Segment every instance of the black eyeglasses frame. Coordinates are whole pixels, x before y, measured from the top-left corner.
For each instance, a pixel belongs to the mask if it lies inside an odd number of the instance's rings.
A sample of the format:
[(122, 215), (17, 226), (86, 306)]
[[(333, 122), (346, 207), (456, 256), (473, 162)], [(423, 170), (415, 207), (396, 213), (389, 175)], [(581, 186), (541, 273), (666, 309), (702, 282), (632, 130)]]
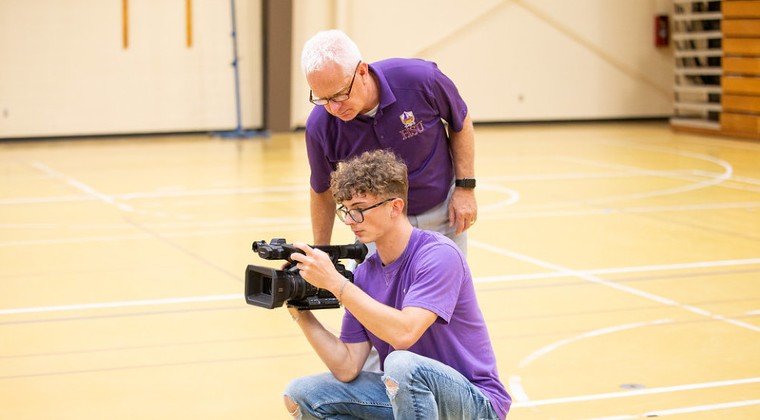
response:
[(343, 205), (339, 206), (336, 210), (336, 214), (341, 221), (344, 222), (346, 221), (346, 216), (350, 217), (357, 224), (361, 223), (365, 220), (364, 216), (364, 212), (380, 206), (394, 200), (398, 197), (392, 197), (385, 200), (379, 202), (371, 206), (361, 209), (357, 208), (353, 209), (348, 209)]
[(357, 64), (350, 83), (348, 87), (348, 91), (343, 94), (339, 93), (329, 98), (313, 98), (313, 92), (310, 88), (309, 100), (312, 104), (322, 106), (326, 105), (330, 102), (340, 103), (345, 101), (349, 99), (358, 69), (358, 68), (361, 63), (361, 59)]

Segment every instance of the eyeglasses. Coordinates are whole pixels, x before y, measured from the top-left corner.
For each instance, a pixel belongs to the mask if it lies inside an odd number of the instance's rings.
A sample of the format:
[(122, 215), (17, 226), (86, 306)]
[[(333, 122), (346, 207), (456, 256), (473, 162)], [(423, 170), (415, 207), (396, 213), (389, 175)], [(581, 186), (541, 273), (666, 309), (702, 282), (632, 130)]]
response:
[(338, 217), (342, 222), (346, 222), (347, 218), (348, 217), (356, 223), (362, 223), (364, 220), (364, 215), (363, 213), (369, 210), (380, 206), (397, 198), (393, 197), (385, 200), (366, 208), (362, 209), (349, 209), (342, 205), (336, 209), (336, 213)]
[(313, 97), (313, 93), (310, 89), (310, 96), (309, 101), (315, 105), (326, 105), (331, 101), (336, 103), (343, 102), (349, 99), (352, 88), (358, 68), (362, 61), (359, 61), (356, 66), (351, 82), (346, 93), (334, 95), (333, 97), (327, 98), (317, 98)]

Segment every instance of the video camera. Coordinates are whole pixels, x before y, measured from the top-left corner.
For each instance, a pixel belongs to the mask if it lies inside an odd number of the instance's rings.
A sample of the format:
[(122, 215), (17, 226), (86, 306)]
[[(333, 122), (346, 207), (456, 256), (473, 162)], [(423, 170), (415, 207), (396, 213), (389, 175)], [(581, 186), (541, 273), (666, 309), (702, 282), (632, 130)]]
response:
[[(299, 271), (291, 257), (293, 253), (305, 253), (287, 242), (284, 238), (275, 238), (268, 244), (263, 240), (253, 242), (252, 248), (261, 258), (269, 260), (285, 260), (290, 263), (285, 269), (279, 270), (267, 267), (251, 265), (247, 266), (245, 276), (245, 297), (248, 304), (270, 309), (282, 306), (285, 301), (288, 307), (294, 307), (301, 310), (327, 309), (340, 307), (340, 303), (336, 297), (327, 290), (318, 288), (310, 284), (299, 275)], [(346, 269), (344, 265), (338, 262), (341, 259), (353, 259), (360, 263), (366, 258), (367, 248), (364, 244), (358, 242), (350, 245), (313, 246), (313, 248), (322, 250), (328, 254), (338, 272), (353, 283), (353, 273)]]

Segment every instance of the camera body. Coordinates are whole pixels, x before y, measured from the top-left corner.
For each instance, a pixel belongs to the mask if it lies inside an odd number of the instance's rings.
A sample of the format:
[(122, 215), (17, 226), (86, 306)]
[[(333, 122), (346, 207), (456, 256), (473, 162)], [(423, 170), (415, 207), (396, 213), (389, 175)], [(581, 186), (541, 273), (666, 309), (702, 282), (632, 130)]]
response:
[[(294, 253), (304, 253), (301, 250), (286, 242), (285, 238), (274, 238), (268, 244), (263, 240), (253, 242), (252, 248), (261, 258), (269, 260), (285, 260), (290, 263), (285, 269), (279, 270), (268, 267), (248, 265), (245, 274), (245, 297), (248, 304), (269, 309), (279, 307), (286, 303), (288, 307), (294, 307), (300, 310), (310, 310), (336, 308), (340, 307), (340, 303), (336, 297), (327, 290), (318, 288), (309, 283), (299, 275), (299, 271), (290, 257)], [(313, 246), (313, 248), (322, 250), (328, 254), (338, 272), (353, 283), (353, 273), (345, 268), (343, 264), (339, 263), (339, 259), (354, 259), (358, 262), (362, 262), (367, 255), (367, 248), (364, 244), (358, 243), (347, 245)]]

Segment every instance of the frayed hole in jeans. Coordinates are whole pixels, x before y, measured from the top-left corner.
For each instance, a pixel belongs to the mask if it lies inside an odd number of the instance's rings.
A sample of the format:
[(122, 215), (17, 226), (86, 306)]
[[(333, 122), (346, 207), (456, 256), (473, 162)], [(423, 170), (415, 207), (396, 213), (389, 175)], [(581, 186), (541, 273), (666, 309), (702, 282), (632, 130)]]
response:
[(302, 417), (300, 406), (291, 398), (286, 395), (284, 396), (286, 408), (290, 415), (295, 419), (300, 420)]
[(386, 376), (385, 378), (384, 376), (384, 383), (386, 387), (386, 392), (390, 400), (393, 401), (398, 391), (398, 382), (391, 378)]

